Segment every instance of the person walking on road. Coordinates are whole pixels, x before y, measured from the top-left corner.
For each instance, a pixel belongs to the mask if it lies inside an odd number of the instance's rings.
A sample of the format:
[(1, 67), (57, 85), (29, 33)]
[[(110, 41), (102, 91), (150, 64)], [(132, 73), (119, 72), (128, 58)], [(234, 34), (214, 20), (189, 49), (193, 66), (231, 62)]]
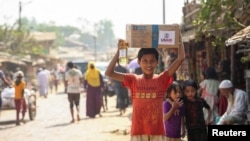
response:
[(37, 76), (38, 84), (38, 86), (40, 97), (44, 97), (47, 98), (48, 92), (49, 80), (48, 80), (49, 78), (47, 73), (43, 68), (39, 68)]
[(80, 96), (82, 84), (82, 75), (81, 71), (75, 68), (73, 62), (69, 62), (68, 61), (67, 66), (69, 70), (66, 73), (65, 79), (65, 83), (67, 88), (68, 100), (69, 101), (71, 117), (72, 117), (71, 123), (75, 122), (74, 113), (74, 106), (75, 104), (77, 115), (77, 121), (80, 121), (80, 106), (79, 108), (80, 102)]
[(22, 81), (23, 73), (20, 72), (16, 74), (16, 79), (14, 85), (15, 93), (15, 97), (14, 102), (15, 100), (16, 116), (16, 125), (20, 125), (19, 115), (22, 108), (22, 117), (21, 121), (24, 122), (25, 122), (24, 119), (27, 107), (26, 106), (26, 102), (24, 96), (24, 92), (26, 85), (25, 81), (23, 79)]
[[(126, 111), (127, 106), (128, 108), (129, 103), (129, 99), (128, 92), (127, 88), (123, 86), (121, 82), (116, 80), (113, 80), (114, 88), (115, 92), (117, 96), (117, 108), (118, 108), (120, 112), (120, 116), (122, 116)], [(128, 73), (128, 70), (124, 67), (119, 64), (119, 61), (117, 61), (117, 66), (115, 67), (115, 71), (118, 72), (124, 73)]]
[(102, 105), (103, 103), (101, 90), (102, 92), (104, 85), (103, 78), (101, 74), (99, 69), (96, 68), (94, 62), (90, 61), (88, 64), (88, 66), (87, 70), (85, 74), (84, 87), (87, 91), (86, 102), (86, 115), (90, 117), (91, 118), (95, 118), (95, 117), (98, 113), (100, 117), (102, 116), (100, 112), (101, 110)]
[(55, 93), (59, 92), (58, 91), (58, 87), (60, 79), (59, 71), (56, 67), (51, 73), (52, 77), (51, 75), (52, 80), (52, 84), (55, 89)]
[(159, 74), (155, 74), (155, 70), (158, 64), (159, 52), (154, 48), (141, 48), (138, 53), (138, 63), (142, 70), (143, 74), (139, 75), (131, 73), (121, 73), (114, 70), (117, 61), (119, 57), (119, 49), (124, 48), (124, 40), (120, 39), (118, 43), (117, 51), (113, 58), (109, 64), (106, 70), (105, 75), (111, 78), (121, 82), (124, 86), (129, 88), (131, 92), (132, 101), (133, 105), (132, 119), (131, 132), (131, 141), (165, 141), (165, 134), (163, 120), (163, 108), (162, 104), (164, 100), (165, 93), (167, 89), (173, 81), (173, 75), (179, 67), (185, 58), (184, 49), (183, 43), (180, 43), (178, 50), (178, 57), (168, 69)]

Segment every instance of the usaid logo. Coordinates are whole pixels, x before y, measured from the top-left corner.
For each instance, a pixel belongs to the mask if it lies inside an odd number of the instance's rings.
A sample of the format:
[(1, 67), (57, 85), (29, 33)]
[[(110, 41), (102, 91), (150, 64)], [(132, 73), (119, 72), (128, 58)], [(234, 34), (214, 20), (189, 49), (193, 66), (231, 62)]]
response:
[(169, 38), (169, 34), (167, 33), (165, 33), (164, 36), (164, 38)]
[(174, 45), (175, 39), (175, 32), (173, 31), (159, 31), (159, 44), (168, 45)]
[(170, 37), (169, 33), (165, 33), (163, 37), (165, 38), (161, 38), (161, 42), (172, 42), (173, 41)]

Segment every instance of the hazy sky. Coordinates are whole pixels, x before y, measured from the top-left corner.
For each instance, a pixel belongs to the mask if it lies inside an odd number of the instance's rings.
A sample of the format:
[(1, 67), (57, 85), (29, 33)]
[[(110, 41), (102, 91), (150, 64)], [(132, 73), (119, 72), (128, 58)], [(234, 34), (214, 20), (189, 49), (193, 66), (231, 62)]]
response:
[[(85, 19), (89, 22), (90, 28), (92, 25), (100, 20), (105, 19), (110, 20), (114, 24), (114, 28), (115, 36), (119, 38), (125, 38), (125, 30), (126, 24), (163, 24), (163, 0), (0, 0), (0, 24), (7, 23), (11, 23), (18, 19), (19, 7), (19, 1), (23, 2), (22, 3), (22, 11), (21, 16), (30, 18), (33, 17), (39, 22), (47, 22), (54, 21), (58, 25), (69, 25), (78, 26), (83, 25)], [(185, 0), (165, 0), (165, 24), (181, 23), (182, 12), (182, 8)]]

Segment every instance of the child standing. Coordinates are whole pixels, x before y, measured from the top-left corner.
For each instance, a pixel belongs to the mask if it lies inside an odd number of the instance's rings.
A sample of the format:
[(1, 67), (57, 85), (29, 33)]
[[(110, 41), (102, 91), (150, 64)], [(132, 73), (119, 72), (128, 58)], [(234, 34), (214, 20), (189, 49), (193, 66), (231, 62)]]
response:
[(184, 113), (184, 107), (182, 99), (181, 101), (182, 93), (181, 87), (177, 82), (173, 82), (171, 86), (168, 88), (167, 92), (166, 99), (163, 104), (164, 122), (166, 137), (166, 141), (181, 141), (181, 137), (185, 137), (185, 132)]
[(183, 61), (185, 56), (184, 53), (184, 48), (181, 42), (178, 51), (179, 57), (173, 62), (171, 66), (160, 74), (154, 74), (155, 70), (158, 64), (159, 52), (154, 48), (141, 48), (138, 53), (138, 63), (142, 70), (143, 74), (139, 75), (131, 73), (119, 73), (114, 70), (117, 61), (119, 56), (119, 48), (122, 48), (121, 44), (125, 41), (123, 40), (119, 40), (118, 49), (115, 55), (106, 70), (105, 75), (111, 78), (122, 82), (123, 86), (130, 88), (133, 107), (132, 119), (131, 132), (131, 141), (165, 141), (165, 134), (163, 122), (163, 108), (162, 104), (164, 100), (164, 96), (167, 89), (173, 81), (173, 75), (179, 67)]
[(24, 80), (22, 80), (23, 76), (23, 74), (21, 73), (17, 73), (17, 75), (16, 79), (14, 83), (15, 95), (15, 100), (16, 116), (16, 125), (20, 125), (19, 115), (22, 108), (22, 117), (21, 121), (24, 122), (25, 122), (24, 119), (26, 111), (26, 102), (24, 96), (24, 90), (26, 86), (24, 85), (26, 85)]
[[(201, 98), (203, 98), (209, 105), (211, 109), (211, 115), (209, 120), (209, 124), (215, 124), (215, 120), (217, 116), (218, 118), (218, 103), (219, 99), (218, 95), (219, 83), (220, 83), (217, 78), (217, 74), (216, 70), (212, 67), (208, 67), (206, 70), (206, 79), (202, 80), (199, 85), (202, 92)], [(204, 110), (204, 116), (206, 119), (208, 115), (207, 110)]]
[[(203, 99), (197, 96), (198, 85), (197, 84), (194, 80), (186, 80), (183, 85), (184, 95), (185, 117), (186, 127), (188, 132), (187, 135), (188, 141), (207, 141), (208, 136), (207, 135), (207, 125), (209, 122), (210, 117), (211, 115), (211, 111), (210, 107), (207, 102)], [(208, 110), (208, 116), (206, 120), (206, 122), (204, 118), (203, 109), (204, 108)]]

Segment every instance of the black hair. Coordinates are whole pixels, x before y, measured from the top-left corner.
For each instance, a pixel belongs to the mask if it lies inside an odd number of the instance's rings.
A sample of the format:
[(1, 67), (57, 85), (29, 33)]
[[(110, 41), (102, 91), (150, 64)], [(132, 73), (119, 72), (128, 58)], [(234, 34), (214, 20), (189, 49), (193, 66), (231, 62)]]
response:
[(166, 98), (170, 98), (170, 94), (172, 90), (173, 91), (176, 93), (177, 92), (177, 88), (181, 89), (180, 90), (181, 95), (182, 93), (182, 89), (179, 83), (175, 81), (169, 86), (169, 87), (166, 92)]
[(67, 65), (69, 68), (73, 68), (74, 66), (73, 61), (72, 63), (71, 61), (67, 63)]
[(206, 71), (206, 79), (218, 79), (216, 70), (212, 67), (208, 67)]
[(159, 58), (159, 54), (158, 51), (154, 48), (141, 48), (139, 51), (137, 56), (138, 60), (141, 60), (142, 56), (148, 54), (153, 54), (156, 58), (157, 62)]
[(191, 86), (195, 88), (197, 90), (198, 90), (198, 86), (196, 82), (197, 81), (195, 81), (191, 79), (187, 80), (186, 79), (183, 83), (183, 89), (184, 91), (186, 87)]
[(219, 65), (220, 65), (221, 71), (220, 69), (219, 76), (219, 80), (230, 79), (230, 73), (231, 75), (230, 66), (230, 62), (227, 60), (222, 60)]

